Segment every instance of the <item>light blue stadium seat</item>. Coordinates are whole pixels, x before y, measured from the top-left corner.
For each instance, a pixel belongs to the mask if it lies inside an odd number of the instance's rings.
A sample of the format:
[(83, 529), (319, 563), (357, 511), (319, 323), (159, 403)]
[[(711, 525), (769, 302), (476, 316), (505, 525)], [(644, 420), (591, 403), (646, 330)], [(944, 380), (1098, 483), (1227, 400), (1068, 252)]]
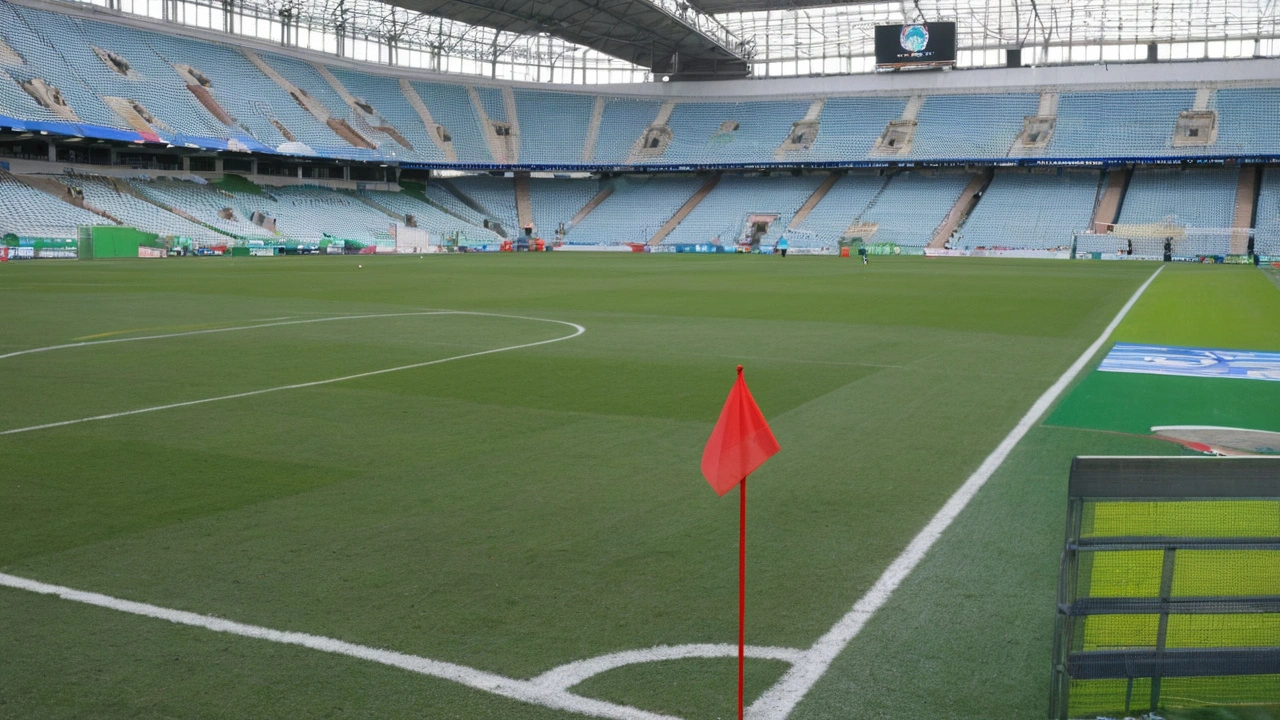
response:
[(985, 192), (965, 223), (958, 239), (952, 243), (954, 247), (995, 247), (1044, 250), (1070, 247), (1074, 233), (1089, 230), (1101, 174), (1097, 171), (1056, 171), (1048, 172), (1002, 171), (996, 172)]

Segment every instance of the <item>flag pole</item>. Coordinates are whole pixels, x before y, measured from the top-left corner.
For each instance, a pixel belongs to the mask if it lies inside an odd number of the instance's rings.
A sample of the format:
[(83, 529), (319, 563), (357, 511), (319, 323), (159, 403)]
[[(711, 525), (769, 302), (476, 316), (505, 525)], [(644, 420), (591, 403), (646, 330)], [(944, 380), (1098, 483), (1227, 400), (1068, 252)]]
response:
[(747, 480), (745, 476), (739, 485), (740, 493), (740, 523), (739, 546), (739, 622), (738, 645), (738, 720), (744, 720), (744, 678), (745, 656), (745, 600), (746, 578), (746, 488)]

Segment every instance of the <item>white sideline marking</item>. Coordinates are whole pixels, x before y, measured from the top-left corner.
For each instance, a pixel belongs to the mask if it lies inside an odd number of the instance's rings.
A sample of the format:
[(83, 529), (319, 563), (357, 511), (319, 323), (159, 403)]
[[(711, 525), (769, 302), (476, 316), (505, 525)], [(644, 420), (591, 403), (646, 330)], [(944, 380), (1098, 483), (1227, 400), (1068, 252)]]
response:
[(825, 634), (816, 641), (773, 686), (758, 698), (747, 710), (747, 716), (753, 720), (781, 720), (787, 717), (837, 657), (859, 633), (866, 623), (889, 599), (898, 587), (921, 561), (944, 532), (999, 467), (1018, 443), (1099, 350), (1141, 296), (1163, 269), (1163, 264), (1140, 286), (1100, 335), (1066, 371), (1060, 378), (1043, 393), (1011, 431), (888, 567), (868, 592)]
[[(530, 682), (543, 687), (565, 690), (601, 673), (627, 665), (650, 662), (696, 658), (737, 658), (737, 646), (732, 644), (690, 644), (675, 646), (658, 646), (646, 649), (619, 652), (573, 662), (560, 666), (533, 678)], [(793, 663), (797, 662), (803, 654), (801, 650), (790, 648), (758, 646), (746, 646), (746, 656), (750, 658), (778, 660)]]
[(240, 623), (215, 617), (130, 601), (0, 573), (0, 585), (133, 614), (229, 634), (310, 648), (315, 650), (362, 659), (454, 682), (515, 700), (594, 717), (622, 720), (679, 720), (672, 717), (612, 703), (583, 697), (549, 685), (511, 678), (461, 665), (351, 643), (327, 637), (297, 632), (289, 632)]
[[(10, 435), (129, 416), (283, 391), (307, 388), (435, 365), (447, 362), (554, 343), (580, 336), (586, 331), (585, 327), (572, 322), (541, 318), (492, 313), (461, 311), (433, 311), (427, 312), (356, 316), (347, 316), (273, 324), (282, 325), (334, 320), (422, 315), (439, 315), (450, 314), (483, 316), (536, 321), (565, 325), (575, 329), (574, 333), (557, 338), (486, 350), (406, 365), (327, 379), (294, 384), (132, 410), (0, 431), (0, 436)], [(194, 334), (229, 331), (230, 329), (197, 331), (155, 337), (172, 337)], [(42, 348), (22, 352), (34, 352), (99, 343), (77, 343), (71, 345)], [(255, 325), (250, 328), (267, 327), (271, 325)], [(128, 341), (122, 340), (102, 341), (102, 343)], [(127, 340), (140, 340), (153, 338), (133, 338)]]
[(133, 342), (217, 333), (231, 332), (281, 326), (358, 319), (429, 315), (446, 313), (450, 311), (415, 312), (336, 316), (299, 320), (293, 320), (289, 322), (269, 322), (273, 320), (291, 320), (291, 318), (271, 318), (253, 322), (258, 324), (220, 328), (186, 331), (174, 333), (101, 340), (90, 340), (22, 350), (0, 355), (0, 360), (23, 355), (88, 346)]

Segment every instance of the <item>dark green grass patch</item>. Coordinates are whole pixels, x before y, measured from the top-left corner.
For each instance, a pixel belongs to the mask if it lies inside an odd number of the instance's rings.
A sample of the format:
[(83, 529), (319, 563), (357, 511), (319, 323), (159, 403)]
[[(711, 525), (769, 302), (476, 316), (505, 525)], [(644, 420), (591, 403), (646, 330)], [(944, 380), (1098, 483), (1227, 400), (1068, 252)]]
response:
[(1148, 435), (1152, 427), (1170, 425), (1204, 425), (1275, 431), (1280, 430), (1280, 382), (1216, 378), (1203, 378), (1108, 372), (1093, 372), (1075, 388), (1069, 397), (1047, 419), (1047, 424)]

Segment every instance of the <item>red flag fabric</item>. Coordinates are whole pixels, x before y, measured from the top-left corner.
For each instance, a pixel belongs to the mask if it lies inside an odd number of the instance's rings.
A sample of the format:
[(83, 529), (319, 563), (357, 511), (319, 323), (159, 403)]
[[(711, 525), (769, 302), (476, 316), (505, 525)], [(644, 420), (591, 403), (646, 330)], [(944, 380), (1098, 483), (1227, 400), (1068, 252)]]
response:
[(723, 496), (780, 449), (779, 445), (744, 381), (742, 366), (737, 366), (738, 376), (704, 450), (701, 465), (703, 475), (718, 495)]

